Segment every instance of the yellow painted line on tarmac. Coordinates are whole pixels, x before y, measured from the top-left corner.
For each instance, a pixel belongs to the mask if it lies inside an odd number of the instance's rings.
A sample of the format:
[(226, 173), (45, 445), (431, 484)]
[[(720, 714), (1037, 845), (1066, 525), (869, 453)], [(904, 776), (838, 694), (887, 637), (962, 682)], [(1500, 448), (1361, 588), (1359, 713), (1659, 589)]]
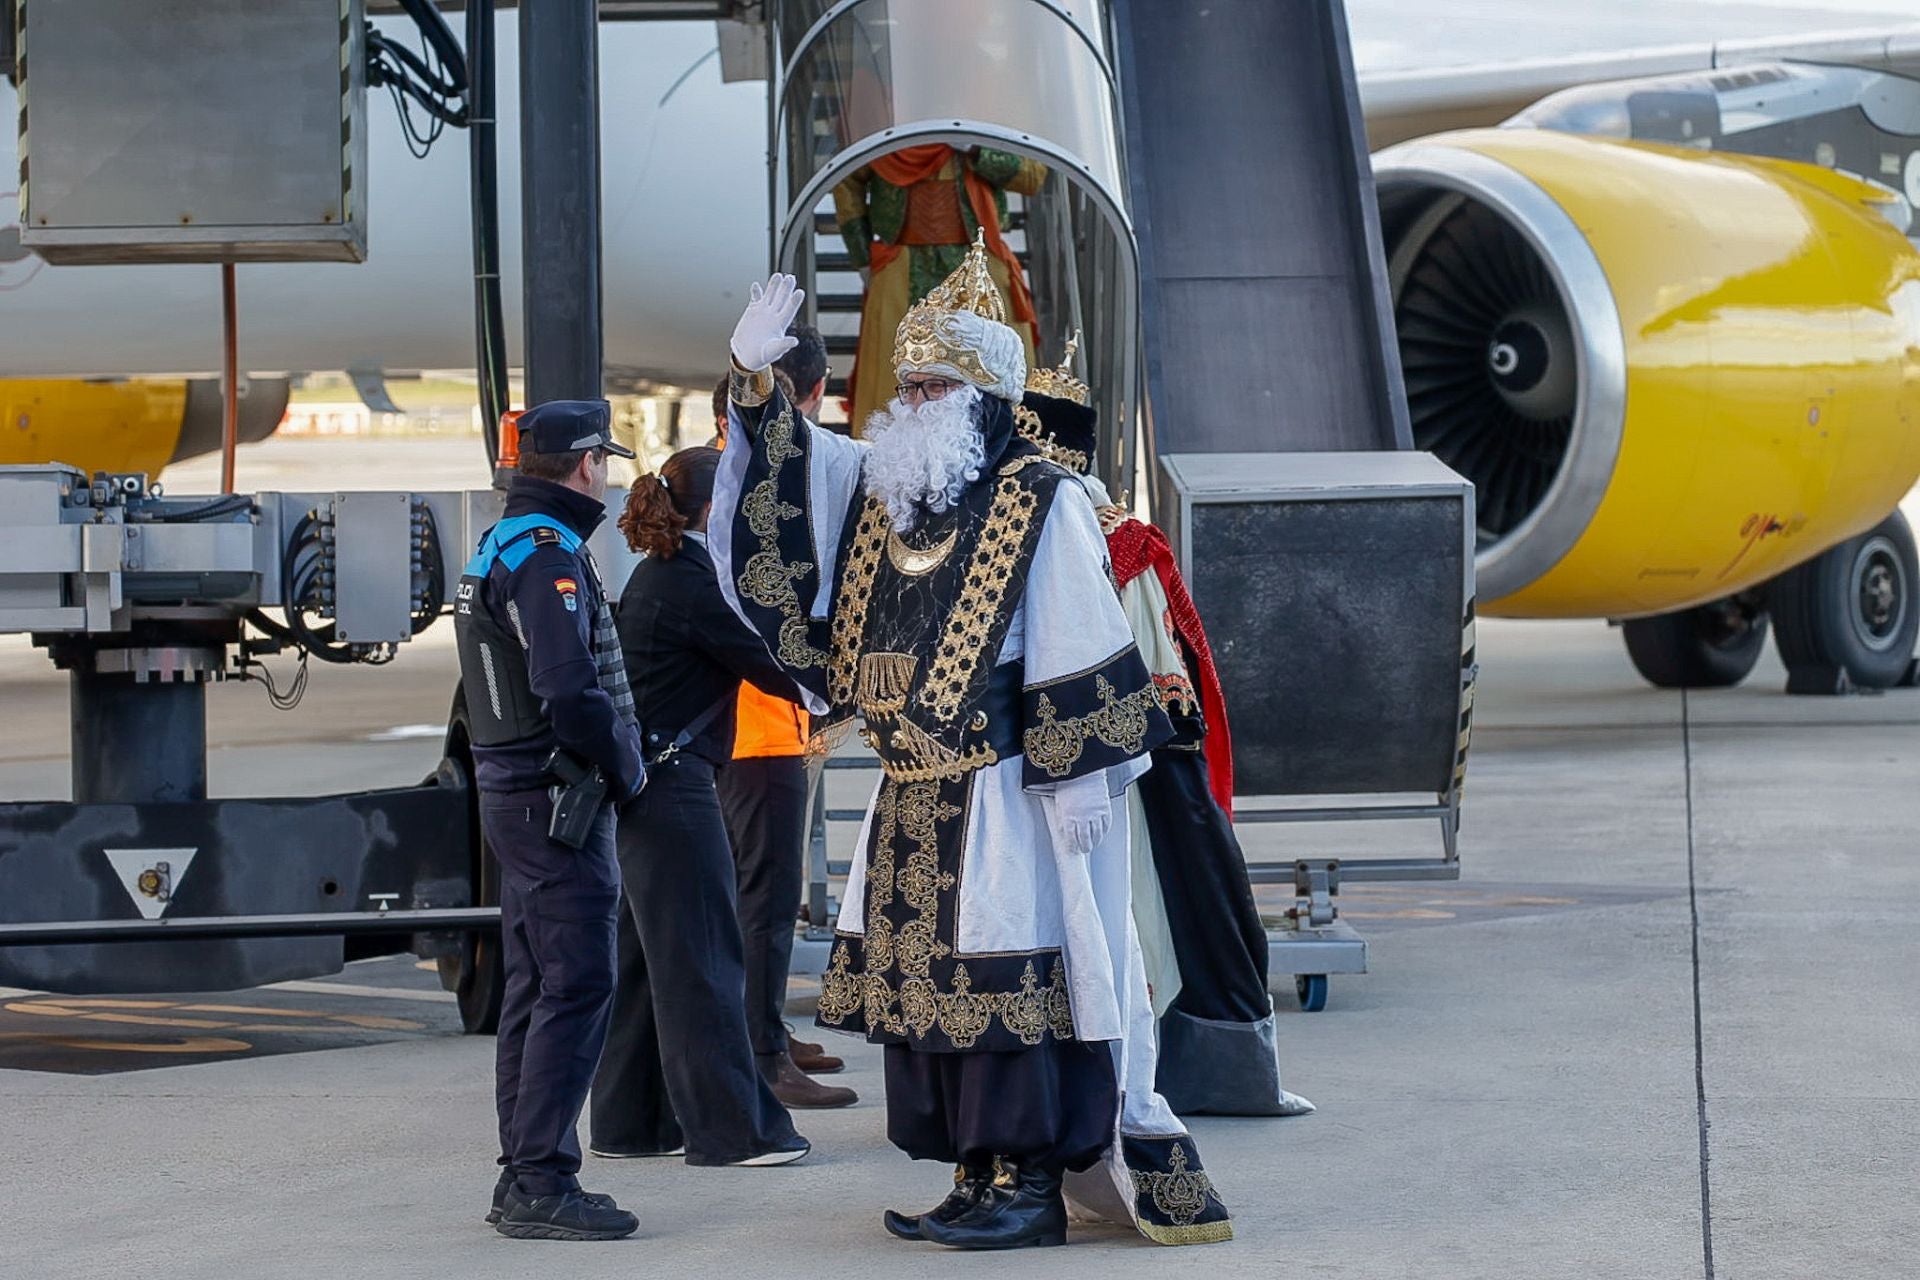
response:
[(191, 1037), (168, 1041), (121, 1041), (62, 1035), (52, 1036), (26, 1031), (0, 1031), (0, 1039), (29, 1039), (39, 1044), (84, 1051), (173, 1054), (202, 1054), (246, 1052), (254, 1048), (249, 1042), (219, 1037)]
[[(217, 1021), (208, 1019), (164, 1017), (147, 1014), (136, 1014), (106, 1011), (92, 1011), (80, 1012), (68, 1010), (64, 1013), (79, 1016), (82, 1020), (157, 1027), (197, 1027), (211, 1029), (227, 1029), (234, 1024), (229, 1021)], [(22, 1004), (8, 1005), (10, 1011), (28, 1013), (44, 1013), (48, 1008), (57, 1006)]]
[(456, 1003), (457, 995), (446, 990), (394, 988), (310, 980), (292, 980), (273, 984), (260, 989), (290, 991), (299, 993), (401, 1000), (436, 1003)]
[(140, 1000), (116, 998), (49, 996), (46, 1001), (77, 1009), (161, 1009), (174, 1007), (180, 1002), (172, 1000)]
[(210, 1004), (191, 1004), (178, 1006), (184, 1011), (233, 1014), (250, 1017), (268, 1015), (276, 1017), (320, 1019), (331, 1018), (337, 1016), (324, 1011), (289, 1009), (266, 1006), (253, 1006)]

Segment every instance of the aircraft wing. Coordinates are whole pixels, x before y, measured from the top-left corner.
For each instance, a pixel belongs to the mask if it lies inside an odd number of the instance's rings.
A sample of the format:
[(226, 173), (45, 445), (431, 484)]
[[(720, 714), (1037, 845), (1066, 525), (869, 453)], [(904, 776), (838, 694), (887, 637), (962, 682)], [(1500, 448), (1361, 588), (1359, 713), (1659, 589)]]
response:
[(1437, 69), (1359, 71), (1359, 86), (1370, 144), (1375, 149), (1445, 130), (1496, 125), (1551, 93), (1587, 84), (1664, 74), (1709, 70), (1762, 62), (1797, 61), (1844, 65), (1920, 78), (1920, 22), (1896, 26), (1831, 32), (1808, 36), (1675, 44), (1602, 53)]

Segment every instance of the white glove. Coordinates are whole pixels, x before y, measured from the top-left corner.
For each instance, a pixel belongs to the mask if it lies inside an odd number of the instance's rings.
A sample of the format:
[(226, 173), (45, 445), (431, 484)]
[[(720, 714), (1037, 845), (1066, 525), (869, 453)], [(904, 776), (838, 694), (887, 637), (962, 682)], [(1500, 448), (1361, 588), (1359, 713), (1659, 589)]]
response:
[(1083, 856), (1089, 855), (1105, 837), (1113, 823), (1113, 807), (1108, 792), (1104, 769), (1057, 785), (1053, 792), (1048, 814), (1054, 840), (1059, 848)]
[(751, 285), (749, 302), (736, 325), (730, 340), (730, 350), (737, 365), (750, 372), (766, 369), (797, 345), (797, 339), (788, 335), (788, 329), (804, 301), (805, 292), (797, 287), (794, 276), (774, 273), (763, 287), (758, 283)]

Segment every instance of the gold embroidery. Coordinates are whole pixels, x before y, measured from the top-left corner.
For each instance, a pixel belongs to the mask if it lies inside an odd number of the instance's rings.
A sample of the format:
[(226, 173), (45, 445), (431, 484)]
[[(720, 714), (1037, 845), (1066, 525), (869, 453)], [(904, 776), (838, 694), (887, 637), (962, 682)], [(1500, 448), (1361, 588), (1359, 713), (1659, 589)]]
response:
[(889, 530), (886, 546), (888, 560), (897, 571), (909, 577), (923, 576), (939, 567), (951, 553), (958, 541), (959, 529), (956, 525), (950, 529), (945, 537), (933, 546), (925, 549), (914, 548), (903, 539), (897, 531)]
[(854, 697), (856, 667), (883, 543), (891, 524), (884, 503), (870, 499), (861, 513), (842, 573), (832, 626), (832, 656), (829, 677), (829, 702), (835, 706), (846, 706)]
[(1103, 535), (1110, 535), (1131, 518), (1131, 513), (1125, 508), (1118, 505), (1103, 505), (1096, 509), (1097, 518)]
[(845, 940), (840, 940), (835, 947), (830, 965), (823, 977), (822, 990), (816, 1009), (821, 1020), (831, 1025), (838, 1025), (861, 1007), (864, 997), (864, 982), (851, 972), (850, 948)]
[(861, 656), (859, 660), (855, 703), (868, 718), (896, 713), (904, 709), (912, 677), (919, 660), (912, 654), (873, 652)]
[(1095, 738), (1130, 758), (1141, 753), (1148, 726), (1147, 710), (1157, 704), (1157, 693), (1150, 682), (1125, 697), (1118, 697), (1105, 675), (1095, 677), (1095, 692), (1102, 705), (1086, 715), (1060, 720), (1051, 699), (1042, 693), (1037, 704), (1036, 723), (1023, 734), (1023, 748), (1029, 760), (1051, 777), (1065, 778), (1082, 756), (1088, 738)]
[[(1033, 959), (1027, 962), (1017, 992), (976, 992), (966, 964), (955, 964), (947, 991), (932, 976), (932, 962), (952, 955), (951, 947), (937, 937), (940, 899), (956, 887), (956, 876), (939, 868), (940, 829), (963, 815), (963, 809), (942, 799), (934, 782), (903, 785), (883, 782), (873, 810), (874, 839), (868, 852), (862, 973), (853, 971), (852, 937), (837, 940), (817, 1009), (822, 1023), (836, 1027), (860, 1013), (869, 1031), (923, 1039), (937, 1027), (959, 1050), (969, 1048), (992, 1029), (995, 1018), (1024, 1045), (1038, 1045), (1049, 1032), (1062, 1041), (1075, 1038), (1064, 962), (1055, 955), (1047, 987), (1042, 988)], [(913, 911), (913, 917), (897, 927), (886, 912), (897, 898)], [(896, 837), (903, 834), (913, 845), (903, 865), (896, 866)]]
[(1038, 494), (1011, 477), (1000, 480), (978, 544), (967, 567), (962, 587), (917, 700), (941, 721), (952, 721), (960, 712), (976, 668), (983, 659), (991, 661), (995, 655), (986, 654), (990, 632), (1005, 594), (1011, 586), (1027, 532), (1038, 506)]
[(1001, 1012), (1003, 1020), (1009, 1029), (1021, 1039), (1022, 1043), (1031, 1046), (1041, 1043), (1049, 1024), (1046, 997), (1038, 989), (1038, 982), (1032, 962), (1028, 962), (1023, 971), (1020, 990), (1005, 997)]
[(1011, 476), (1030, 465), (1047, 461), (1045, 457), (1035, 453), (1021, 455), (1010, 460), (1002, 465), (999, 470), (1000, 476)]
[(794, 442), (796, 429), (791, 408), (783, 405), (781, 412), (761, 430), (771, 471), (742, 501), (741, 509), (761, 547), (748, 559), (739, 576), (738, 587), (742, 594), (763, 608), (776, 610), (783, 615), (777, 638), (777, 659), (787, 666), (800, 671), (820, 665), (828, 657), (809, 642), (807, 620), (794, 583), (815, 568), (810, 561), (785, 562), (778, 547), (778, 521), (802, 517), (801, 509), (778, 499), (778, 478), (785, 463), (804, 454)]
[(1146, 1196), (1159, 1214), (1170, 1220), (1171, 1227), (1140, 1220), (1139, 1226), (1143, 1233), (1161, 1243), (1176, 1244), (1213, 1242), (1232, 1238), (1231, 1222), (1225, 1219), (1202, 1224), (1198, 1220), (1215, 1201), (1210, 1179), (1204, 1170), (1189, 1170), (1187, 1155), (1182, 1144), (1176, 1142), (1171, 1150), (1169, 1171), (1131, 1172), (1131, 1178), (1137, 1195)]
[(902, 715), (896, 717), (897, 725), (886, 740), (892, 750), (906, 753), (911, 759), (910, 764), (882, 758), (882, 766), (890, 778), (901, 783), (956, 780), (972, 770), (983, 768), (997, 762), (997, 753), (990, 744), (977, 744), (963, 752), (957, 751), (934, 737), (910, 719)]
[(937, 996), (938, 1024), (958, 1049), (969, 1049), (991, 1026), (996, 1009), (1001, 1001), (992, 996), (976, 994), (971, 991), (971, 980), (964, 965), (957, 965), (953, 979), (954, 991)]
[(932, 959), (947, 957), (952, 949), (937, 939), (937, 917), (940, 891), (953, 889), (956, 877), (939, 868), (938, 824), (960, 816), (960, 808), (940, 801), (936, 783), (922, 782), (906, 785), (901, 794), (898, 812), (899, 827), (915, 845), (894, 885), (899, 898), (918, 915), (900, 928), (897, 945), (898, 970), (905, 978), (927, 978)]
[(1046, 433), (1038, 413), (1021, 404), (1013, 409), (1017, 433), (1037, 448), (1044, 459), (1074, 472), (1083, 473), (1089, 470), (1091, 461), (1087, 453), (1067, 448)]

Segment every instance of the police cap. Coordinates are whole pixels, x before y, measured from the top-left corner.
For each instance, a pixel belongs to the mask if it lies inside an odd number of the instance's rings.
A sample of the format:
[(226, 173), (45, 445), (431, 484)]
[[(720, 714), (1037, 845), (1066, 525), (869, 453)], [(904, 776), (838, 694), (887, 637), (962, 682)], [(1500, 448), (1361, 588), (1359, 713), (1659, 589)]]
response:
[(615, 456), (634, 458), (635, 452), (613, 441), (611, 433), (612, 412), (609, 402), (603, 399), (591, 400), (553, 400), (534, 406), (521, 414), (517, 423), (521, 450), (544, 454), (561, 454), (600, 448)]

